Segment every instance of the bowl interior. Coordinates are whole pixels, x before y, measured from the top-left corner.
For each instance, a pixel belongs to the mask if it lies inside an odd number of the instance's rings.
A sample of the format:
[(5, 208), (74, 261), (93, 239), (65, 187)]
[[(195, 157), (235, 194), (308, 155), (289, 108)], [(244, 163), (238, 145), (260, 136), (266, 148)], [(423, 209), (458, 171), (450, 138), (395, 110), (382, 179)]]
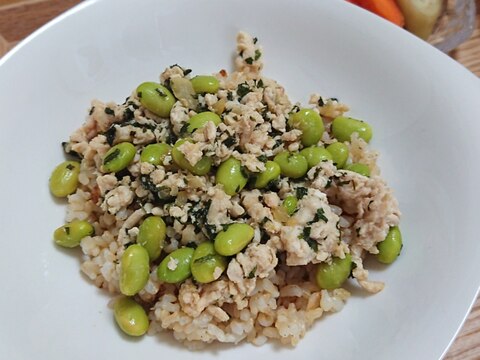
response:
[(374, 131), (373, 147), (379, 150), (382, 173), (397, 195), (403, 215), (401, 226), (405, 245), (403, 253), (394, 265), (386, 267), (370, 262), (371, 278), (386, 281), (386, 290), (373, 297), (356, 291), (341, 312), (319, 320), (294, 350), (273, 344), (258, 348), (250, 345), (217, 346), (195, 354), (197, 358), (225, 357), (238, 359), (274, 356), (278, 359), (291, 359), (292, 355), (333, 359), (372, 359), (439, 358), (456, 332), (477, 291), (480, 264), (471, 257), (480, 251), (474, 217), (478, 210), (478, 196), (476, 156), (479, 150), (478, 132), (480, 81), (452, 60), (398, 28), (343, 1), (246, 0), (242, 1), (198, 0), (154, 1), (103, 0), (85, 2), (41, 31), (0, 62), (0, 106), (1, 110), (0, 157), (2, 197), (6, 206), (2, 212), (3, 253), (0, 265), (6, 297), (2, 297), (1, 349), (4, 358), (27, 359), (40, 354), (42, 358), (103, 358), (114, 352), (124, 359), (160, 354), (186, 360), (191, 354), (167, 334), (135, 340), (127, 339), (117, 331), (107, 304), (110, 297), (91, 285), (79, 272), (80, 252), (61, 251), (52, 245), (51, 232), (63, 222), (65, 205), (52, 199), (46, 186), (51, 170), (63, 158), (60, 143), (83, 122), (92, 98), (122, 102), (141, 81), (156, 79), (166, 66), (177, 63), (199, 73), (211, 73), (223, 68), (231, 69), (236, 33), (243, 29), (257, 36), (264, 47), (265, 74), (283, 84), (292, 100), (306, 103), (311, 92), (338, 98), (351, 106), (351, 114), (372, 123)]

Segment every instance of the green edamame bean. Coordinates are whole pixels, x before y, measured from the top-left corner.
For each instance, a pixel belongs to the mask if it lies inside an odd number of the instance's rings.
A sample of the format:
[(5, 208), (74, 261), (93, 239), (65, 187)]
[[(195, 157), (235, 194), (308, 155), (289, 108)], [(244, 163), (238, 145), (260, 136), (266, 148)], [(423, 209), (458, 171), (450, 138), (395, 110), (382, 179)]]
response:
[(117, 324), (124, 333), (131, 336), (142, 336), (147, 332), (149, 325), (148, 317), (143, 307), (130, 298), (124, 297), (117, 299), (114, 305), (114, 317)]
[(182, 282), (191, 276), (191, 261), (194, 253), (194, 249), (188, 247), (184, 247), (176, 250), (171, 253), (164, 258), (158, 267), (157, 272), (157, 276), (160, 281), (167, 283), (178, 283)]
[(347, 146), (343, 143), (339, 142), (337, 142), (327, 146), (326, 149), (331, 155), (333, 163), (337, 165), (335, 166), (339, 169), (343, 168), (345, 165), (349, 155), (349, 150)]
[(284, 200), (282, 204), (285, 209), (290, 216), (294, 214), (297, 209), (298, 198), (297, 200), (296, 196), (290, 195), (289, 195)]
[(168, 118), (171, 110), (176, 101), (176, 100), (172, 93), (164, 86), (160, 84), (153, 82), (144, 82), (137, 87), (136, 92), (139, 99), (142, 105), (150, 111), (155, 114), (163, 118)]
[(49, 187), (52, 194), (57, 197), (65, 197), (75, 192), (78, 186), (78, 179), (80, 171), (80, 163), (75, 161), (65, 161), (56, 167), (51, 174), (49, 182)]
[(307, 159), (308, 164), (309, 168), (313, 167), (319, 164), (320, 162), (325, 161), (332, 160), (332, 156), (331, 155), (324, 147), (313, 146), (305, 148), (299, 153)]
[(157, 143), (155, 144), (151, 144), (146, 146), (142, 151), (140, 158), (141, 162), (146, 162), (155, 165), (161, 165), (166, 155), (168, 155), (171, 151), (171, 146), (167, 144), (161, 143)]
[(89, 222), (81, 220), (75, 220), (58, 228), (54, 232), (54, 240), (56, 244), (63, 247), (72, 248), (78, 246), (83, 238), (90, 236), (94, 234), (94, 228)]
[(288, 125), (293, 128), (298, 129), (302, 131), (301, 141), (304, 146), (309, 146), (317, 144), (321, 138), (323, 134), (324, 130), (324, 125), (321, 116), (316, 112), (312, 109), (304, 108), (295, 113), (289, 115)]
[(203, 127), (208, 121), (213, 122), (217, 127), (221, 122), (221, 118), (215, 113), (208, 111), (204, 112), (198, 113), (190, 118), (188, 122), (189, 124), (187, 128), (188, 133), (192, 133), (196, 130)]
[(149, 276), (149, 256), (147, 250), (137, 243), (128, 247), (123, 254), (120, 262), (121, 266), (119, 284), (121, 293), (128, 296), (132, 296), (138, 293), (147, 284)]
[(213, 242), (203, 242), (194, 251), (191, 264), (191, 271), (194, 279), (200, 283), (209, 283), (218, 279), (225, 270), (227, 266), (227, 258), (216, 253)]
[(219, 82), (217, 78), (213, 76), (203, 75), (198, 75), (191, 79), (191, 82), (194, 89), (197, 94), (200, 93), (210, 93), (214, 94), (218, 91), (219, 87)]
[(345, 170), (347, 170), (355, 172), (364, 176), (369, 177), (370, 175), (370, 167), (369, 169), (368, 165), (359, 163), (352, 163), (354, 164), (349, 164), (344, 167)]
[(116, 145), (111, 148), (105, 155), (103, 161), (103, 170), (106, 172), (118, 172), (124, 169), (130, 165), (135, 156), (136, 150), (134, 145), (128, 142), (124, 142)]
[(280, 153), (275, 156), (274, 161), (280, 166), (282, 175), (292, 178), (299, 178), (303, 176), (307, 173), (308, 169), (308, 163), (305, 157), (298, 153), (292, 153), (285, 151)]
[(339, 258), (337, 257), (333, 258), (330, 264), (326, 263), (322, 263), (318, 265), (316, 273), (316, 280), (317, 284), (320, 288), (330, 290), (338, 288), (345, 282), (351, 273), (352, 263), (351, 254), (346, 254), (344, 259)]
[(368, 143), (372, 136), (372, 128), (368, 123), (352, 118), (340, 116), (334, 119), (332, 123), (332, 133), (337, 140), (341, 142), (351, 141), (351, 135), (356, 132), (360, 138), (364, 140)]
[(231, 256), (236, 254), (243, 250), (246, 246), (250, 243), (254, 236), (254, 229), (250, 225), (243, 223), (235, 223), (230, 225), (229, 225), (227, 229), (217, 234), (214, 241), (214, 246), (217, 253), (224, 256)]
[(191, 165), (182, 152), (177, 148), (187, 141), (192, 142), (188, 139), (181, 139), (177, 141), (172, 149), (172, 157), (177, 166), (183, 169), (187, 170), (196, 175), (206, 175), (210, 171), (212, 163), (212, 159), (209, 157), (203, 156), (195, 165)]
[(384, 241), (380, 242), (377, 246), (379, 252), (377, 255), (377, 260), (382, 263), (387, 264), (394, 262), (399, 255), (401, 251), (403, 245), (402, 240), (402, 236), (400, 230), (398, 226), (393, 226), (395, 227), (391, 227)]
[(139, 228), (139, 232), (137, 236), (137, 243), (143, 246), (147, 250), (150, 260), (153, 261), (157, 259), (160, 256), (166, 236), (166, 225), (162, 218), (158, 216), (148, 216), (142, 223)]
[(216, 173), (216, 184), (222, 184), (224, 189), (225, 193), (232, 196), (241, 191), (247, 183), (248, 179), (242, 168), (241, 162), (233, 157), (232, 156), (220, 165)]
[(279, 178), (281, 172), (280, 165), (277, 163), (273, 161), (267, 161), (265, 164), (265, 170), (258, 175), (255, 181), (255, 186), (257, 189), (261, 189), (267, 187), (269, 183)]

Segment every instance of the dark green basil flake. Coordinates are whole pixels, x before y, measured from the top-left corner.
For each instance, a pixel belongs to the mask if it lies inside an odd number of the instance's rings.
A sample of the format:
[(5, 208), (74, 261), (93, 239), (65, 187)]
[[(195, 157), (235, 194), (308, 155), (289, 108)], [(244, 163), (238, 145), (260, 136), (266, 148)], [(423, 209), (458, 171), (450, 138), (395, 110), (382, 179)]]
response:
[(199, 205), (192, 208), (189, 212), (189, 214), (191, 218), (193, 223), (199, 224), (203, 224), (206, 223), (206, 220), (212, 200), (208, 200), (203, 207), (201, 203)]
[(180, 134), (182, 135), (187, 133), (188, 132), (188, 128), (189, 124), (187, 121), (181, 128), (180, 130)]
[(324, 215), (325, 213), (323, 208), (319, 208), (316, 213), (314, 218), (314, 222), (319, 222), (317, 221), (321, 220), (325, 222), (328, 222), (328, 218)]
[(199, 246), (194, 242), (190, 242), (185, 245), (186, 247), (195, 249)]
[(266, 155), (263, 154), (259, 156), (258, 155), (257, 159), (262, 162), (265, 163), (266, 163), (268, 159)]
[(325, 103), (322, 97), (320, 97), (318, 101), (318, 103), (317, 101), (319, 107), (323, 107), (325, 104)]
[(253, 44), (256, 44), (258, 40), (257, 36), (256, 38), (255, 36), (253, 39)]
[(251, 57), (249, 57), (245, 59), (245, 62), (250, 65), (254, 64), (253, 63), (253, 58)]
[(278, 192), (280, 183), (280, 179), (276, 179), (271, 181), (270, 181), (265, 189), (267, 191)]
[(92, 115), (95, 109), (95, 107), (93, 106), (90, 108), (89, 115)]
[(279, 139), (277, 139), (275, 140), (275, 144), (272, 149), (272, 150), (275, 149), (283, 144), (283, 140)]
[(262, 79), (259, 79), (257, 83), (257, 87), (262, 88), (264, 87), (264, 84)]
[(129, 121), (133, 119), (134, 117), (134, 111), (127, 107), (124, 111), (123, 116), (123, 121)]
[(215, 255), (213, 254), (209, 254), (195, 260), (194, 263), (198, 264), (203, 263), (209, 262), (210, 261), (215, 260)]
[(226, 146), (229, 147), (236, 145), (234, 144), (237, 144), (237, 140), (235, 136), (230, 136), (222, 143)]
[(128, 126), (132, 126), (137, 128), (146, 129), (153, 131), (157, 129), (156, 125), (148, 123), (140, 123), (137, 121), (131, 120), (129, 121), (124, 123), (118, 124), (116, 124), (122, 127)]
[[(133, 109), (137, 109), (140, 107), (133, 101), (129, 101), (128, 100), (127, 105), (132, 107)], [(129, 99), (128, 97), (127, 99)]]
[(325, 189), (327, 189), (331, 187), (332, 183), (332, 179), (330, 176), (330, 179), (329, 177), (325, 186)]
[(196, 110), (197, 113), (204, 112), (209, 110), (208, 107), (209, 106), (205, 103), (203, 104), (199, 102), (197, 107)]
[(107, 164), (118, 157), (120, 154), (120, 150), (118, 148), (114, 150), (114, 151), (104, 158), (103, 164), (105, 165)]
[(66, 167), (68, 170), (72, 171), (76, 168), (71, 164), (68, 164)]
[(106, 107), (104, 110), (105, 113), (109, 115), (113, 115), (115, 114), (114, 110), (110, 109), (112, 108)]
[(81, 161), (82, 160), (82, 156), (78, 153), (70, 148), (70, 143), (68, 142), (62, 142), (62, 145), (61, 143), (64, 152), (68, 155), (75, 160)]
[(270, 219), (269, 218), (265, 216), (260, 223), (260, 226), (264, 226)]
[(174, 145), (178, 139), (178, 137), (171, 129), (168, 133), (167, 139), (166, 140), (167, 144), (172, 145)]
[(231, 91), (227, 91), (227, 100), (232, 101), (233, 101), (233, 93)]
[(240, 100), (246, 95), (250, 92), (252, 91), (249, 86), (246, 82), (242, 83), (237, 86), (237, 95), (239, 96), (239, 100)]
[(299, 201), (301, 199), (308, 194), (308, 189), (304, 187), (299, 187), (297, 188), (296, 189), (296, 196)]
[(294, 105), (291, 111), (290, 110), (290, 114), (296, 113), (296, 112), (300, 111), (300, 109), (298, 105)]
[(168, 67), (171, 69), (175, 67), (177, 67), (181, 69), (184, 75), (185, 76), (192, 72), (192, 70), (187, 68), (184, 68), (178, 64), (174, 63), (176, 64), (174, 64)]
[(249, 273), (247, 277), (249, 279), (253, 279), (255, 276), (257, 268), (257, 265), (254, 266), (254, 267)]
[(64, 229), (65, 229), (65, 233), (68, 235), (70, 235), (70, 227), (69, 226), (65, 226)]
[(162, 89), (158, 88), (156, 88), (155, 91), (162, 97), (166, 97), (167, 95)]
[(330, 101), (334, 102), (338, 102), (338, 98), (335, 98), (333, 97), (329, 99)]
[(302, 239), (307, 242), (307, 243), (311, 249), (315, 252), (319, 251), (318, 250), (318, 244), (315, 240), (310, 237), (311, 231), (311, 227), (304, 227), (302, 234), (299, 235), (299, 238)]
[(217, 226), (209, 224), (205, 224), (204, 227), (205, 230), (204, 233), (209, 239), (213, 240), (217, 234), (216, 227)]
[(312, 224), (317, 222), (321, 220), (325, 222), (328, 222), (328, 218), (325, 215), (324, 209), (323, 208), (319, 208), (316, 213), (313, 220), (309, 222), (308, 223), (308, 224)]
[(150, 192), (154, 199), (154, 203), (163, 204), (172, 203), (176, 198), (170, 195), (170, 189), (167, 187), (157, 187), (153, 182), (148, 175), (140, 175), (140, 182), (145, 189)]
[(255, 61), (259, 59), (260, 58), (262, 54), (261, 54), (260, 50), (256, 49), (258, 50), (255, 50), (255, 54), (254, 59)]

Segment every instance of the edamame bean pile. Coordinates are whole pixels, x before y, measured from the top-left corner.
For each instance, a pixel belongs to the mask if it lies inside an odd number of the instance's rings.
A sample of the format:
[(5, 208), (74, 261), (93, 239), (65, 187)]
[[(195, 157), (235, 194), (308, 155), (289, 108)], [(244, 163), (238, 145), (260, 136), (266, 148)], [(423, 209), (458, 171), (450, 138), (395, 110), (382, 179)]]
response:
[(63, 145), (68, 160), (54, 168), (49, 183), (52, 195), (68, 200), (66, 223), (54, 231), (53, 237), (57, 246), (82, 249), (81, 271), (97, 286), (113, 294), (111, 308), (118, 327), (131, 337), (171, 330), (176, 339), (194, 349), (215, 341), (237, 344), (244, 340), (259, 345), (271, 340), (295, 346), (311, 325), (325, 313), (339, 311), (350, 296), (348, 288), (356, 284), (367, 292), (376, 293), (384, 288), (383, 282), (369, 279), (362, 260), (372, 256), (385, 265), (396, 260), (402, 247), (398, 204), (391, 190), (380, 176), (376, 162), (378, 154), (368, 145), (374, 133), (369, 123), (347, 116), (348, 107), (337, 99), (314, 94), (307, 105), (291, 103), (282, 85), (261, 75), (263, 52), (256, 38), (242, 32), (237, 35), (235, 72), (222, 70), (213, 75), (197, 75), (185, 67), (173, 64), (161, 74), (160, 79), (140, 83), (123, 104), (93, 101), (86, 121)]

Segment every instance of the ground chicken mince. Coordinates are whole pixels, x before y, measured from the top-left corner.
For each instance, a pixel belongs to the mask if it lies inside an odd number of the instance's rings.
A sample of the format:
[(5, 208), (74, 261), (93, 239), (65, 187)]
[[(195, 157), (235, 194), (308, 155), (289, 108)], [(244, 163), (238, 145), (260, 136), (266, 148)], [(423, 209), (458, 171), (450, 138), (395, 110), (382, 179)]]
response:
[[(351, 294), (342, 287), (321, 289), (316, 280), (317, 269), (321, 264), (330, 265), (334, 259), (352, 258), (348, 276), (367, 292), (375, 293), (383, 289), (384, 283), (370, 280), (362, 262), (366, 256), (380, 252), (377, 245), (385, 239), (391, 228), (399, 224), (400, 210), (391, 190), (380, 176), (376, 162), (377, 155), (357, 131), (343, 142), (349, 150), (348, 163), (341, 168), (332, 159), (320, 161), (300, 177), (286, 176), (284, 171), (266, 186), (258, 188), (254, 182), (277, 155), (285, 151), (295, 154), (305, 148), (302, 129), (289, 126), (289, 118), (303, 107), (291, 102), (284, 88), (275, 81), (262, 76), (262, 49), (256, 39), (242, 32), (238, 34), (234, 73), (222, 70), (214, 75), (220, 86), (213, 92), (192, 92), (190, 70), (177, 65), (170, 66), (160, 75), (160, 82), (175, 95), (168, 116), (160, 116), (142, 102), (142, 94), (135, 90), (122, 105), (94, 100), (85, 124), (71, 135), (69, 141), (63, 144), (66, 154), (77, 158), (79, 164), (78, 187), (68, 196), (67, 223), (81, 219), (93, 225), (94, 233), (81, 239), (80, 246), (83, 253), (81, 271), (97, 286), (117, 297), (123, 297), (120, 284), (125, 263), (121, 258), (129, 247), (137, 244), (141, 224), (150, 216), (161, 217), (165, 224), (165, 237), (159, 258), (149, 262), (143, 286), (130, 297), (145, 310), (149, 334), (167, 331), (191, 348), (199, 348), (211, 342), (238, 343), (245, 340), (259, 346), (272, 340), (288, 345), (296, 345), (315, 321), (327, 313), (340, 311)], [(195, 249), (204, 242), (215, 242), (220, 232), (226, 232), (230, 224), (249, 224), (253, 230), (247, 244), (234, 254), (223, 257), (224, 263), (211, 269), (211, 281), (202, 283), (190, 275), (176, 283), (162, 282), (156, 274), (161, 263), (167, 257), (164, 270), (174, 272), (184, 268), (183, 262), (168, 255), (181, 248)], [(331, 130), (334, 119), (342, 116), (350, 109), (338, 100), (313, 94), (307, 107), (322, 117), (324, 132), (314, 146), (325, 147), (338, 141)], [(112, 147), (125, 142), (133, 145), (134, 151), (127, 167), (118, 171), (106, 171), (105, 158)], [(234, 158), (246, 183), (230, 190), (215, 177), (222, 163)], [(155, 143), (174, 145), (182, 158), (182, 167), (169, 150), (158, 165), (140, 159), (146, 145)], [(188, 120), (201, 111), (215, 113), (220, 120), (217, 125), (212, 119), (190, 132)], [(191, 171), (201, 160), (210, 165), (208, 173), (199, 175)], [(347, 169), (351, 163), (361, 163), (367, 167), (370, 176)], [(285, 201), (288, 197), (296, 199), (296, 205), (291, 213), (287, 213)], [(178, 139), (189, 139), (178, 145)]]

